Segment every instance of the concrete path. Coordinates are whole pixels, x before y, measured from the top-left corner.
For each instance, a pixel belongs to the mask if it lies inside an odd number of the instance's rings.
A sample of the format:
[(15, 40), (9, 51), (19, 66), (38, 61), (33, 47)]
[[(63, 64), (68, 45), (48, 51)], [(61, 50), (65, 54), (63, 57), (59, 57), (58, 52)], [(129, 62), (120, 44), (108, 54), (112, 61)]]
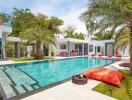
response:
[(84, 85), (78, 85), (74, 84), (70, 81), (67, 82), (62, 84), (49, 89), (36, 94), (30, 96), (22, 99), (20, 100), (117, 100), (113, 98), (102, 94), (94, 91), (92, 90), (91, 89), (96, 86), (96, 85), (100, 83), (100, 82), (93, 80), (89, 79), (88, 84)]

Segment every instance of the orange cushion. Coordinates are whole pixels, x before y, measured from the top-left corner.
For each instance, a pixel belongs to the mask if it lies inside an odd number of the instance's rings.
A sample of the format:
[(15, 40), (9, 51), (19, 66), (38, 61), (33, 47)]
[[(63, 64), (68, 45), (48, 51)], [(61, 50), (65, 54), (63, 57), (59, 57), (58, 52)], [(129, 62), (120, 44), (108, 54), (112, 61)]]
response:
[(89, 78), (97, 80), (102, 81), (111, 85), (118, 86), (122, 85), (121, 84), (120, 81), (123, 77), (124, 79), (124, 75), (121, 73), (117, 71), (109, 69), (103, 68), (96, 68), (89, 70), (83, 74)]

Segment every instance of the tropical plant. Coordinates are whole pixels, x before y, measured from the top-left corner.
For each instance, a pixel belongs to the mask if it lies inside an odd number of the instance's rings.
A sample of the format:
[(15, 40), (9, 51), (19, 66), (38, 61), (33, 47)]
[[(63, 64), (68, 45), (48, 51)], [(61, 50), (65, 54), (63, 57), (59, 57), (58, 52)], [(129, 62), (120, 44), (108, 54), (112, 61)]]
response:
[(130, 37), (129, 39), (130, 35), (129, 32), (130, 34), (130, 29), (127, 28), (121, 32), (117, 32), (114, 39), (115, 41), (114, 40), (114, 45), (115, 51), (118, 51), (120, 49), (124, 51), (126, 50), (126, 48), (130, 46)]
[(113, 38), (113, 34), (108, 32), (106, 33), (97, 33), (93, 34), (92, 40), (111, 40)]
[(75, 33), (73, 37), (73, 38), (78, 39), (84, 40), (85, 39), (85, 35), (82, 33)]
[(74, 37), (75, 27), (71, 25), (67, 26), (64, 30), (64, 34), (66, 34), (65, 38), (73, 38)]
[(70, 25), (71, 26), (67, 26), (64, 30), (64, 34), (65, 32), (66, 34), (65, 38), (71, 38), (80, 39), (84, 40), (85, 39), (85, 35), (82, 33), (75, 33), (75, 27)]
[(35, 23), (34, 24), (35, 20), (35, 15), (29, 10), (31, 9), (20, 9), (14, 8), (13, 11), (12, 20), (11, 18), (12, 30), (12, 34), (11, 35), (18, 37), (19, 37), (20, 32), (22, 32), (26, 30), (28, 28), (32, 27)]
[(83, 21), (84, 21), (89, 32), (91, 34), (98, 31), (100, 33), (105, 32), (103, 31), (109, 30), (114, 34), (117, 29), (119, 30), (120, 28), (120, 32), (124, 30), (126, 27), (130, 29), (130, 34), (129, 32), (130, 38), (129, 36), (130, 40), (130, 73), (132, 76), (132, 1), (130, 0), (90, 0), (90, 2), (88, 6), (88, 9), (83, 13), (81, 17)]
[(0, 18), (1, 22), (0, 23), (3, 24), (9, 21), (11, 16), (5, 13), (1, 12), (0, 14)]
[[(63, 21), (59, 19), (55, 19), (60, 21), (60, 23), (56, 23), (58, 24), (54, 25), (54, 22), (53, 25), (50, 23), (49, 25), (50, 20), (54, 20), (51, 18), (51, 19), (41, 14), (37, 15), (39, 16), (36, 16), (35, 24), (30, 28), (29, 27), (26, 31), (22, 32), (21, 32), (20, 36), (24, 39), (28, 40), (30, 42), (34, 42), (36, 44), (36, 48), (35, 52), (36, 51), (35, 55), (35, 59), (41, 59), (43, 58), (42, 51), (41, 47), (43, 43), (48, 49), (49, 44), (55, 45), (55, 35), (53, 34), (57, 34), (56, 33), (59, 29), (58, 30), (59, 24), (60, 26), (63, 22)], [(55, 27), (51, 28), (51, 26), (53, 26)]]

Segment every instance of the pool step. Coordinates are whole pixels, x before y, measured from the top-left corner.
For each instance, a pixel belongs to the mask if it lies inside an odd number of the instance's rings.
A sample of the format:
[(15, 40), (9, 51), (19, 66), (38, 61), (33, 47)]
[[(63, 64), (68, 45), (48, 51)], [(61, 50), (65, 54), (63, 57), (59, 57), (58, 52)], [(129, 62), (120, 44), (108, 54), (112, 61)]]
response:
[(17, 93), (21, 94), (26, 92), (24, 88), (23, 89), (22, 85), (19, 85), (15, 86), (15, 89), (19, 92)]
[(36, 81), (31, 77), (22, 71), (18, 69), (14, 68), (16, 67), (5, 66), (4, 67), (0, 67), (0, 81), (1, 87), (2, 87), (4, 91), (6, 96), (8, 97), (6, 98), (10, 98), (16, 96), (16, 95), (26, 93), (27, 91), (31, 91), (40, 87), (37, 83), (37, 81)]
[(40, 88), (40, 86), (36, 85), (32, 87), (36, 89)]
[(7, 98), (10, 98), (17, 95), (16, 94), (14, 91), (11, 86), (2, 86), (3, 89)]

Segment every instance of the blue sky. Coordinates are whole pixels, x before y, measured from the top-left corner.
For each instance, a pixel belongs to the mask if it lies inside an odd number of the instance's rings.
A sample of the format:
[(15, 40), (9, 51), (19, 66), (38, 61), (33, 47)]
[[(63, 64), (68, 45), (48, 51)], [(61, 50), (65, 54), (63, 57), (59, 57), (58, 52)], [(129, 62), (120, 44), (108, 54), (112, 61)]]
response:
[(68, 25), (74, 25), (76, 28), (78, 32), (82, 32), (86, 33), (86, 29), (84, 23), (82, 23), (79, 19), (80, 14), (86, 10), (86, 7), (88, 3), (88, 0), (0, 0), (0, 13), (1, 11), (4, 12), (11, 13), (12, 9), (12, 8), (16, 7), (17, 8), (27, 8), (31, 9), (32, 12), (36, 14), (38, 13), (42, 13), (49, 16), (56, 16), (64, 20), (64, 24), (65, 23), (63, 27), (62, 28), (66, 27)]

